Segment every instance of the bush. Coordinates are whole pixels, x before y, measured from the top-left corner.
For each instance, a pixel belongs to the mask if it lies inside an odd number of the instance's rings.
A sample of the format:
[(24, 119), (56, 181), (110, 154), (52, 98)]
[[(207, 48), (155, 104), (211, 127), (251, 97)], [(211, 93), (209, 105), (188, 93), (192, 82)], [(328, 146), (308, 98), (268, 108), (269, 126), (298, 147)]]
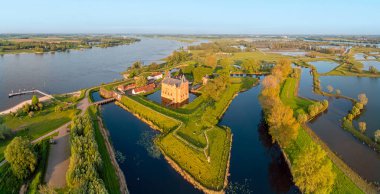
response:
[(66, 174), (67, 181), (69, 186), (76, 192), (73, 193), (107, 193), (103, 180), (99, 178), (98, 170), (102, 162), (95, 139), (94, 130), (93, 124), (88, 112), (84, 116), (80, 116), (73, 119), (73, 122), (71, 128), (71, 152), (70, 163), (69, 168)]
[(380, 129), (379, 129), (375, 131), (374, 134), (374, 138), (376, 143), (380, 143)]
[(0, 124), (0, 140), (4, 140), (9, 138), (12, 137), (13, 133), (11, 129), (7, 127), (3, 124)]
[(304, 123), (308, 120), (308, 116), (306, 114), (302, 113), (298, 115), (297, 120), (299, 123)]
[(369, 72), (374, 74), (378, 73), (378, 69), (376, 67), (372, 66), (369, 67)]
[(363, 133), (366, 131), (366, 123), (364, 122), (360, 122), (358, 123), (360, 132)]

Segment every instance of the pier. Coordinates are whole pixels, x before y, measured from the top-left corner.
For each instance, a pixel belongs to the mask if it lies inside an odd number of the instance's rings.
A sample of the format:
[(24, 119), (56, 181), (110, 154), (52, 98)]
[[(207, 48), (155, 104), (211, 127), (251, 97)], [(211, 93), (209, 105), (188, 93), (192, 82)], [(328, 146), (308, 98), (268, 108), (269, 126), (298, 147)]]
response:
[(10, 93), (8, 95), (9, 98), (16, 96), (23, 95), (27, 94), (38, 93), (42, 95), (47, 96), (50, 98), (54, 98), (53, 96), (43, 92), (39, 90), (33, 89), (34, 90), (23, 91), (19, 90), (19, 92), (13, 92), (13, 91)]

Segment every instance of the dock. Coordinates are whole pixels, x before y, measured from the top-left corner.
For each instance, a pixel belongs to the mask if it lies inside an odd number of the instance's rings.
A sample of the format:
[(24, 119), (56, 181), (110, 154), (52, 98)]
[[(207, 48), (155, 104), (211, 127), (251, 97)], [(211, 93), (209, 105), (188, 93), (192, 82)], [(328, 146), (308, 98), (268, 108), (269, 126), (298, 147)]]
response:
[(32, 90), (23, 91), (19, 90), (19, 92), (13, 92), (13, 91), (10, 93), (8, 95), (9, 98), (16, 96), (23, 95), (27, 94), (38, 93), (42, 95), (47, 96), (51, 98), (53, 98), (53, 96), (43, 92), (39, 90), (34, 89)]

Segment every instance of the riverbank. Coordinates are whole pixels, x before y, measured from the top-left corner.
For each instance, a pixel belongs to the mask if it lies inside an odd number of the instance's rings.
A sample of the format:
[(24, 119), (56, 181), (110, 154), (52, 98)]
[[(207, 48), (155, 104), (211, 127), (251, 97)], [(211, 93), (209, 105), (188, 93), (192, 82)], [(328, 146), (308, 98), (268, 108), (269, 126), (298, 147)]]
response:
[[(121, 194), (129, 194), (129, 193), (125, 177), (123, 173), (120, 168), (119, 164), (117, 163), (115, 154), (114, 149), (109, 139), (109, 135), (106, 128), (105, 128), (101, 117), (97, 115), (97, 119), (98, 125), (95, 127), (99, 127), (98, 128), (101, 133), (103, 140), (104, 144), (106, 148), (109, 155), (109, 158), (117, 174), (120, 191)], [(99, 137), (98, 139), (99, 139), (98, 143), (101, 144), (99, 141), (101, 141), (102, 141)], [(97, 135), (97, 130), (96, 132), (96, 137)], [(98, 149), (101, 150), (102, 148)], [(103, 152), (101, 151), (100, 151), (101, 153)], [(104, 161), (107, 162), (109, 161)], [(110, 167), (105, 167), (108, 168)]]
[[(0, 115), (3, 115), (8, 114), (14, 112), (15, 112), (19, 109), (23, 107), (23, 106), (27, 104), (31, 104), (32, 100), (26, 100), (6, 110), (0, 112)], [(44, 102), (49, 100), (53, 98), (49, 96), (44, 96), (39, 98), (39, 102)]]

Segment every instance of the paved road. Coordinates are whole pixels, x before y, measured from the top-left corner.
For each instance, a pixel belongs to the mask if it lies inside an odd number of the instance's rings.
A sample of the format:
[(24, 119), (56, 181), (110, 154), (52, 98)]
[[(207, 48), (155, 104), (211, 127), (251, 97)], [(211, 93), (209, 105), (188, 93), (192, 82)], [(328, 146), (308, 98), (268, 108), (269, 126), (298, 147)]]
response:
[[(54, 130), (32, 141), (32, 143), (36, 143), (58, 132), (59, 132), (60, 135), (62, 130), (66, 131), (66, 129), (71, 122), (69, 122)], [(83, 99), (77, 104), (77, 108), (81, 110), (81, 115), (83, 115), (85, 111), (90, 104), (90, 103), (88, 100), (89, 90), (87, 90), (86, 94), (84, 99)], [(0, 167), (6, 163), (7, 162), (4, 158), (4, 160), (0, 162)], [(42, 98), (45, 98), (43, 97), (39, 100), (42, 101)], [(28, 101), (25, 101), (21, 103), (24, 103)], [(31, 101), (30, 99), (29, 101)]]
[[(71, 122), (70, 122), (55, 130), (59, 132), (58, 136), (54, 137), (55, 143), (51, 145), (49, 153), (48, 162), (45, 177), (45, 182), (49, 185), (54, 188), (64, 188), (66, 185), (66, 173), (68, 169), (70, 162), (70, 136), (68, 131), (70, 126)], [(84, 99), (77, 104), (77, 108), (81, 110), (81, 115), (83, 115), (90, 104), (87, 97), (89, 93), (87, 89), (87, 91)]]
[(50, 146), (47, 169), (46, 168), (45, 182), (49, 185), (54, 188), (64, 188), (66, 185), (66, 172), (69, 166), (70, 160), (70, 145), (69, 138), (70, 138), (68, 130), (71, 123), (71, 121), (63, 126), (57, 129), (59, 134), (53, 138), (55, 143)]

